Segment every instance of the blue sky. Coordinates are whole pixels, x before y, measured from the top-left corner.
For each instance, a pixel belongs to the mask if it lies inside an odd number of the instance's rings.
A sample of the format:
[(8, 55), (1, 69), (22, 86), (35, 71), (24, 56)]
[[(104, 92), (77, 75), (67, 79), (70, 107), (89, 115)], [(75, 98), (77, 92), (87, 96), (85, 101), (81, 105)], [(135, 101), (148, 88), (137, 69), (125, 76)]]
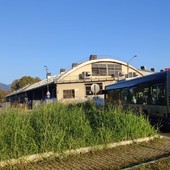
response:
[(170, 66), (170, 0), (0, 0), (0, 61), (1, 65), (0, 70), (0, 82), (8, 84), (12, 83), (16, 79), (18, 79), (24, 76), (40, 77), (41, 79), (45, 78), (45, 70), (44, 65), (48, 66), (50, 72), (54, 75), (59, 73), (60, 68), (68, 68), (73, 63), (88, 60), (90, 54), (94, 54), (105, 57), (109, 57), (127, 62), (137, 53), (138, 57), (133, 59), (130, 64), (138, 68), (143, 65), (148, 69), (155, 67), (157, 71)]

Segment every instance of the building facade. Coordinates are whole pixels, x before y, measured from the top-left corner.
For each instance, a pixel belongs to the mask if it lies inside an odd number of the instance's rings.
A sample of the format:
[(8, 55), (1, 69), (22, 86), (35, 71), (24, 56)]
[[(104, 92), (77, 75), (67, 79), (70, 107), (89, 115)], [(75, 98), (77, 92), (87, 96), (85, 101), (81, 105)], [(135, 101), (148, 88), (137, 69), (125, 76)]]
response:
[[(145, 71), (136, 68), (124, 62), (117, 60), (109, 58), (99, 58), (95, 55), (90, 55), (89, 60), (81, 63), (73, 63), (71, 68), (69, 70), (61, 69), (59, 74), (55, 76), (51, 76), (46, 79), (34, 84), (25, 87), (6, 96), (6, 100), (12, 102), (17, 101), (21, 102), (27, 101), (25, 102), (31, 101), (35, 103), (37, 102), (44, 101), (48, 97), (50, 99), (54, 99), (58, 101), (72, 101), (76, 100), (81, 101), (97, 96), (103, 98), (102, 90), (106, 87), (105, 86), (126, 78), (131, 78), (145, 75)], [(50, 94), (47, 97), (47, 91)]]
[[(63, 70), (65, 69), (61, 69), (60, 74), (60, 76), (56, 78), (55, 82), (56, 86), (56, 95), (58, 100), (66, 101), (69, 100), (83, 100), (87, 98), (89, 98), (95, 95), (97, 95), (101, 97), (103, 97), (102, 91), (105, 87), (107, 85), (128, 77), (129, 78), (143, 75), (139, 70), (120, 61), (108, 58), (99, 58), (98, 59), (96, 55), (91, 55), (88, 61), (81, 63), (72, 63), (72, 68), (68, 71)], [(97, 88), (99, 88), (98, 92), (94, 93), (92, 89), (94, 84), (95, 84)]]

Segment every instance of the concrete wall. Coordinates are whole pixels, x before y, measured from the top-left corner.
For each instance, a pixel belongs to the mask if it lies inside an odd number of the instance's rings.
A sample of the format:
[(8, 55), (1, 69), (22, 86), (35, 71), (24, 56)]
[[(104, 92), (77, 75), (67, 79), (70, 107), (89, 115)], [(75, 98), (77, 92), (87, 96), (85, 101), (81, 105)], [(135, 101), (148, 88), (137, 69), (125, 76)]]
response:
[[(115, 83), (117, 81), (111, 76), (92, 76), (92, 66), (93, 63), (98, 64), (113, 64), (116, 62), (107, 62), (109, 61), (103, 62), (104, 61), (100, 62), (100, 61), (98, 62), (92, 62), (94, 63), (87, 62), (87, 64), (78, 65), (75, 67), (73, 67), (71, 71), (67, 72), (65, 76), (57, 82), (56, 83), (56, 95), (58, 100), (61, 101), (80, 100), (84, 100), (88, 98), (88, 97), (92, 97), (91, 95), (87, 96), (86, 95), (86, 91), (85, 84), (92, 83), (90, 84), (97, 83), (102, 83), (103, 90), (104, 88), (105, 90), (105, 86), (109, 84)], [(69, 99), (63, 99), (63, 90), (75, 90), (75, 98)], [(82, 74), (82, 72), (89, 72), (91, 75), (86, 79), (80, 79), (80, 74)], [(126, 62), (125, 64), (121, 64), (122, 68), (122, 72), (125, 76), (126, 75), (128, 70), (127, 67)], [(132, 67), (129, 68), (129, 73), (132, 72), (136, 72), (136, 69)], [(137, 74), (140, 76), (143, 74), (139, 75), (139, 71)], [(103, 97), (103, 95), (99, 96), (102, 97)], [(121, 63), (117, 63), (115, 64), (119, 64)]]
[(69, 99), (63, 99), (63, 90), (70, 90), (74, 89), (75, 91), (75, 100), (77, 100), (84, 99), (85, 97), (85, 87), (84, 83), (71, 83), (67, 84), (57, 84), (57, 88), (56, 88), (57, 90), (56, 91), (57, 95), (57, 99), (60, 100), (71, 100)]

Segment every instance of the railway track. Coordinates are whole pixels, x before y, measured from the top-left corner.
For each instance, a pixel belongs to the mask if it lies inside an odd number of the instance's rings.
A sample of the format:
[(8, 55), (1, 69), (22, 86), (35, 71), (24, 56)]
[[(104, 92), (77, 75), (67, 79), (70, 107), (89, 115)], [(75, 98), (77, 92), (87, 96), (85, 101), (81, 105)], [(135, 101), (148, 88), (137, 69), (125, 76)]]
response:
[[(148, 161), (137, 164), (126, 168), (121, 169), (124, 170), (129, 170), (136, 169), (143, 166), (147, 166), (151, 164), (155, 164), (159, 162), (161, 162), (167, 159), (169, 159), (170, 161), (170, 153), (166, 153), (168, 154), (158, 156), (158, 157), (152, 160), (148, 160)], [(170, 140), (170, 133), (166, 132), (161, 132), (160, 135), (161, 136), (165, 139), (168, 140)]]
[[(157, 139), (152, 141), (140, 143), (136, 143), (129, 145), (121, 146), (114, 148), (110, 149), (106, 149), (95, 151), (93, 151), (83, 154), (76, 155), (61, 159), (57, 158), (54, 158), (50, 160), (46, 160), (34, 163), (27, 164), (25, 165), (23, 164), (14, 166), (13, 168), (19, 170), (29, 169), (36, 170), (74, 170), (100, 170), (121, 169), (128, 170), (137, 168), (137, 167), (149, 164), (154, 163), (161, 160), (166, 158), (170, 158), (170, 140), (165, 138), (161, 139)], [(10, 167), (6, 167), (7, 170)]]
[(133, 170), (137, 169), (141, 167), (145, 167), (151, 164), (155, 164), (161, 161), (163, 161), (167, 159), (169, 159), (170, 161), (170, 153), (166, 155), (162, 155), (162, 156), (157, 158), (153, 160), (148, 161), (134, 165), (129, 167), (123, 168), (120, 170)]

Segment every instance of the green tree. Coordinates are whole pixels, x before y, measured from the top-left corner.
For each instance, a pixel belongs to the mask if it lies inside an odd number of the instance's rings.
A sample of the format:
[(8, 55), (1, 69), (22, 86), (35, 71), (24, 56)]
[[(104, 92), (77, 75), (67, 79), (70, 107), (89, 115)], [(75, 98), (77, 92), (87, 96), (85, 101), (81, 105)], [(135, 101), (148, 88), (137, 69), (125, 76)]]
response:
[(14, 80), (11, 85), (11, 89), (12, 91), (17, 90), (26, 86), (26, 85), (33, 84), (40, 81), (41, 79), (38, 77), (32, 78), (34, 77), (28, 76), (23, 76), (22, 78)]

